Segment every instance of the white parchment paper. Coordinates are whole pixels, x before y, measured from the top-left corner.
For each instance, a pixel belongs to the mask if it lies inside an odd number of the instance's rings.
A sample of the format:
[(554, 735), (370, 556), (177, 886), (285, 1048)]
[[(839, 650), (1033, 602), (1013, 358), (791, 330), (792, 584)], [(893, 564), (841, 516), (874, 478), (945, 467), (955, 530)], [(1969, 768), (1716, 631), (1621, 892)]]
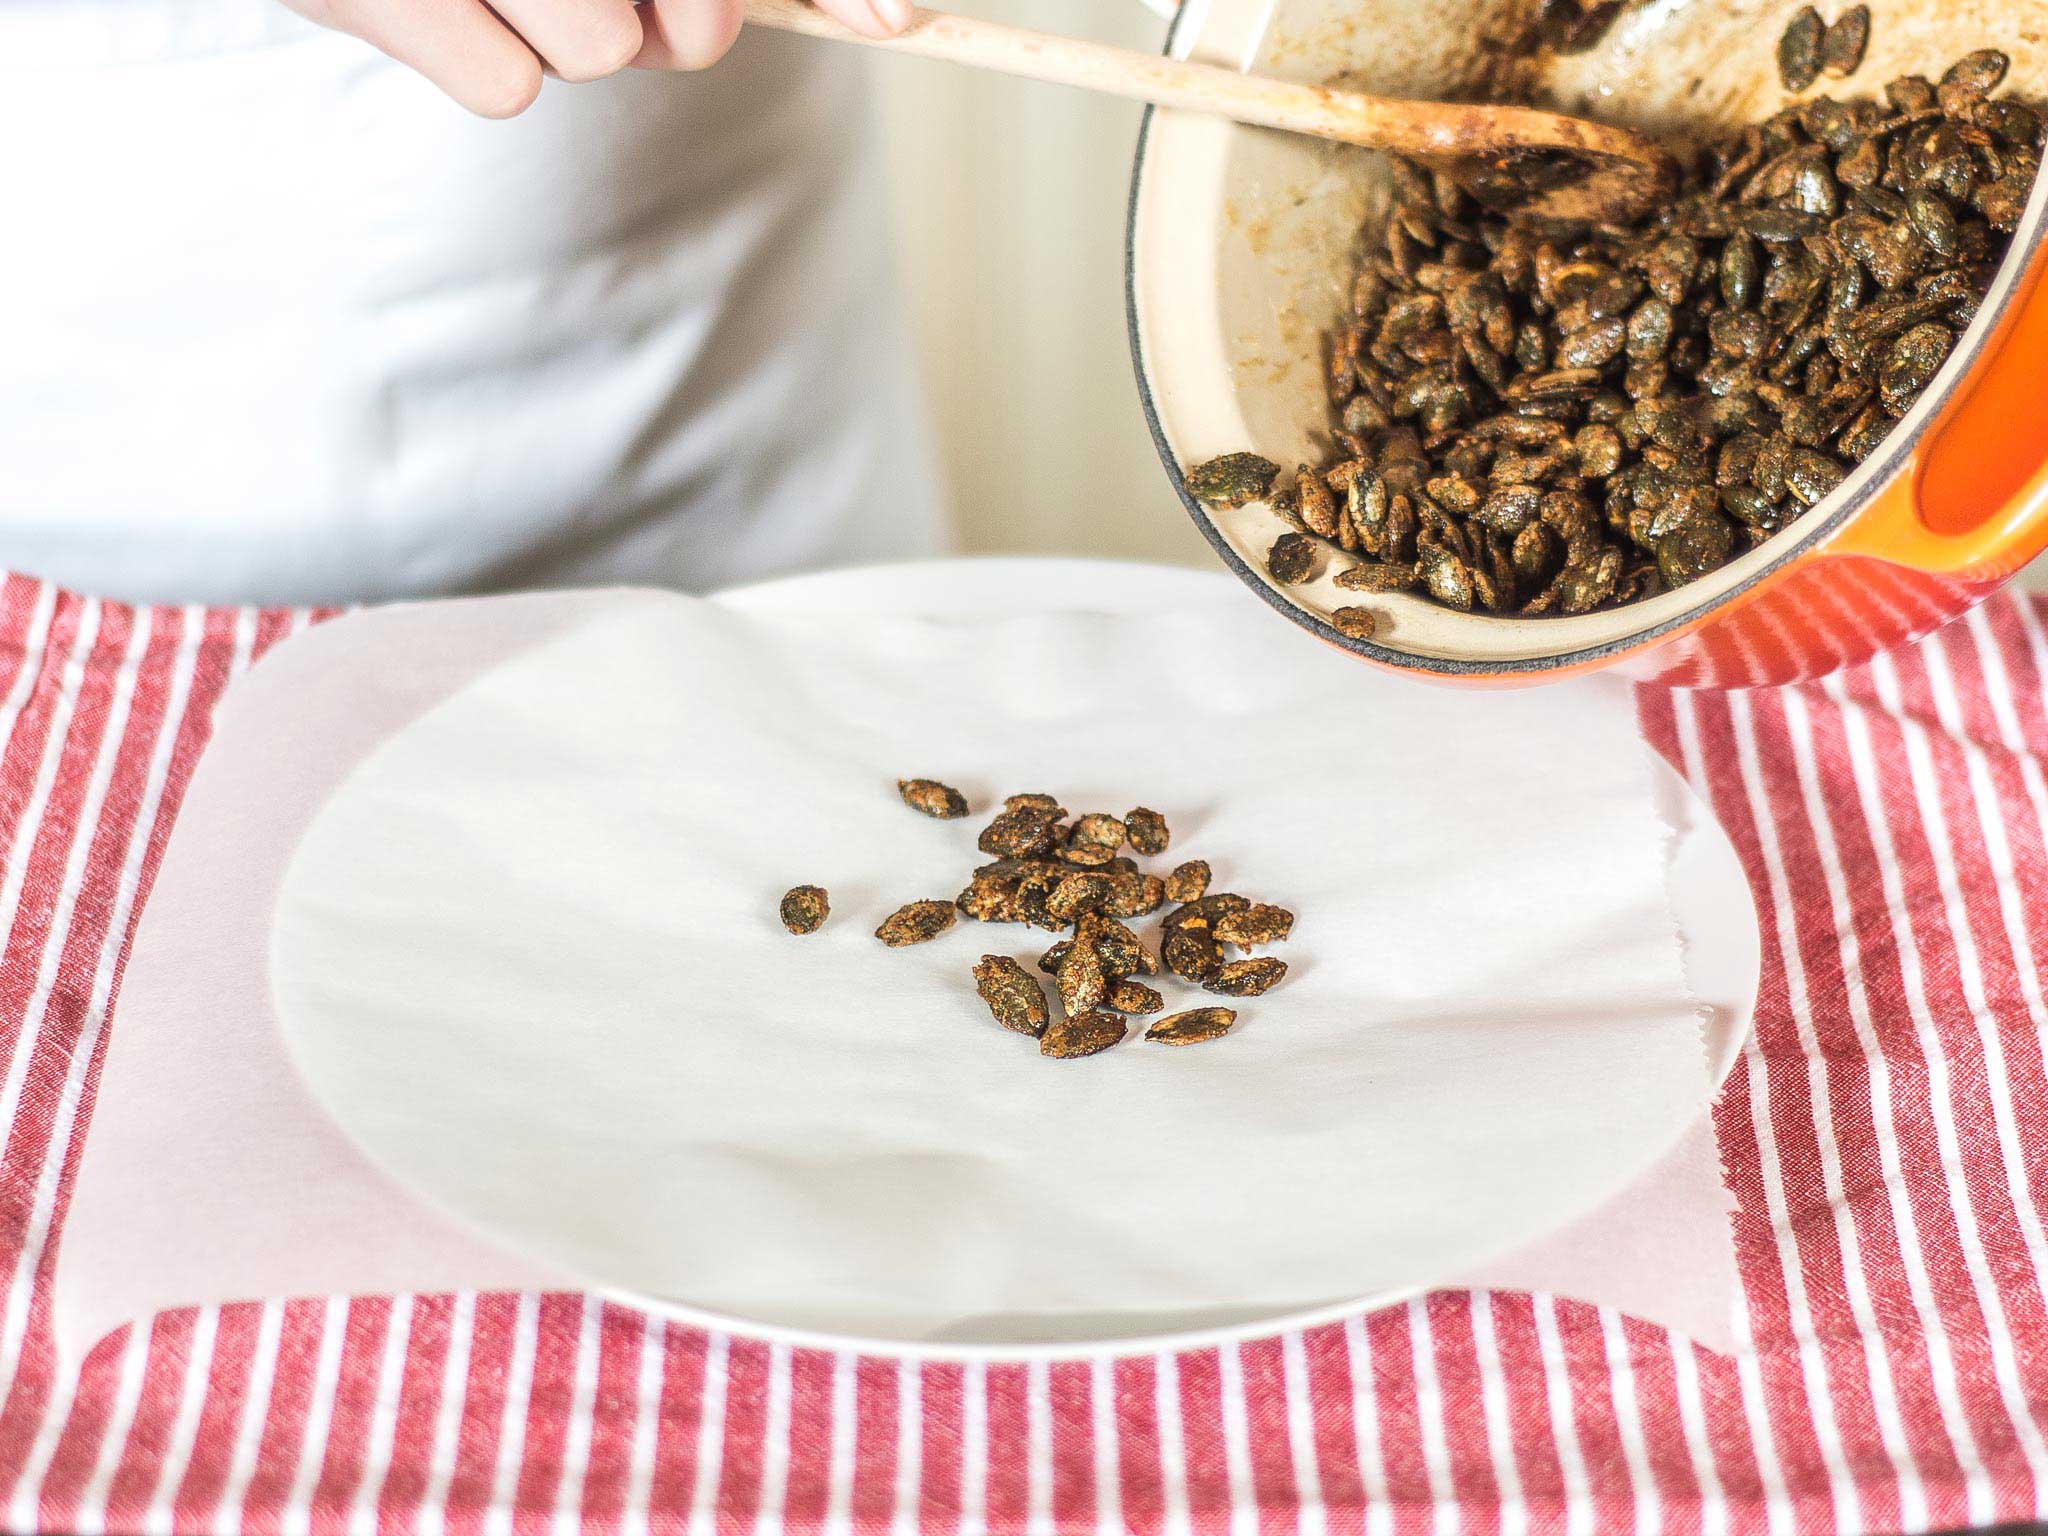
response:
[[(981, 622), (732, 611), (677, 597), (601, 607), (465, 687), (384, 744), (319, 810), (282, 882), (270, 962), (283, 1038), (315, 1099), (392, 1181), (548, 1270), (742, 1319), (900, 1340), (1081, 1337), (1220, 1324), (1421, 1286), (1473, 1269), (1591, 1212), (1671, 1153), (1704, 1110), (1710, 1088), (1665, 887), (1665, 836), (1626, 690), (1598, 682), (1487, 696), (1416, 688), (1313, 646), (1222, 584), (1165, 614), (1027, 608)], [(1178, 1052), (1133, 1043), (1087, 1063), (1051, 1063), (985, 1019), (967, 971), (979, 953), (1034, 954), (1043, 938), (965, 923), (932, 945), (890, 952), (871, 930), (900, 901), (959, 889), (977, 823), (932, 823), (895, 802), (894, 778), (944, 777), (982, 806), (1006, 791), (1045, 787), (1079, 810), (1153, 804), (1175, 825), (1173, 858), (1205, 856), (1225, 887), (1293, 907), (1292, 973), (1225, 1042)], [(835, 918), (818, 936), (793, 940), (775, 923), (775, 897), (800, 880), (832, 889)]]

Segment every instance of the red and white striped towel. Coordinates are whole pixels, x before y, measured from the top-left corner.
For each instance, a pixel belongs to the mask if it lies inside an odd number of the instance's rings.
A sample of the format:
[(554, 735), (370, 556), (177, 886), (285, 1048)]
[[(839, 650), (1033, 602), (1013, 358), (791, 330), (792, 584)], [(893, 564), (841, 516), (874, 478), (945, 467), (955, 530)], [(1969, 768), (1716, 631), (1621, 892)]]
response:
[(0, 586), (0, 1126), (0, 1489), (8, 1528), (101, 1532), (460, 1532), (882, 1530), (1189, 1533), (1926, 1529), (2037, 1515), (2048, 1502), (2048, 1253), (2038, 1193), (2048, 1185), (2048, 1015), (2038, 957), (2048, 953), (2048, 608), (2006, 596), (1929, 641), (1818, 684), (1764, 694), (1640, 694), (1643, 730), (1711, 801), (1746, 861), (1765, 928), (1757, 1033), (1718, 1107), (1717, 1130), (1735, 1192), (1749, 1337), (1736, 1359), (1711, 1357), (1611, 1312), (1514, 1294), (1456, 1293), (1237, 1348), (1076, 1364), (921, 1365), (776, 1347), (662, 1324), (588, 1297), (515, 1295), (280, 1300), (170, 1313), (106, 1341), (73, 1376), (53, 1369), (45, 1291), (127, 942), (219, 695), (254, 657), (313, 614), (116, 607), (15, 578)]

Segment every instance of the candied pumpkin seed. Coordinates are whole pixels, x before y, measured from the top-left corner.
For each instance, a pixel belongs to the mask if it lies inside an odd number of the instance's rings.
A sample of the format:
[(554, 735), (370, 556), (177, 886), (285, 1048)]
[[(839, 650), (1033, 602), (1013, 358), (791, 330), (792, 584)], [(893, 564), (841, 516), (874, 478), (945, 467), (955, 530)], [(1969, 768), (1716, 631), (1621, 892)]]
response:
[(952, 926), (957, 915), (954, 903), (928, 899), (908, 902), (885, 920), (876, 931), (876, 937), (888, 947), (901, 947), (928, 941)]
[(1782, 85), (1787, 92), (1798, 93), (1812, 85), (1820, 73), (1825, 25), (1818, 11), (1809, 4), (1796, 12), (1782, 33), (1777, 46), (1777, 61)]
[[(975, 841), (990, 858), (974, 867), (955, 901), (920, 900), (904, 904), (875, 931), (890, 948), (927, 942), (964, 915), (977, 921), (1040, 927), (1059, 936), (1036, 960), (1061, 1004), (1053, 1009), (1045, 986), (1015, 958), (985, 953), (972, 968), (978, 994), (998, 1025), (1037, 1038), (1045, 1056), (1077, 1057), (1095, 1054), (1125, 1037), (1121, 1015), (1159, 1016), (1167, 1005), (1160, 989), (1138, 978), (1162, 976), (1238, 996), (1259, 995), (1285, 974), (1286, 964), (1267, 956), (1231, 959), (1227, 951), (1282, 941), (1292, 929), (1292, 913), (1234, 892), (1210, 890), (1210, 867), (1200, 859), (1185, 860), (1164, 877), (1146, 870), (1121, 850), (1146, 858), (1165, 851), (1172, 836), (1162, 814), (1140, 805), (1121, 816), (1097, 811), (1071, 818), (1055, 796), (1037, 792), (1009, 796)], [(1177, 1045), (1222, 1034), (1236, 1017), (1229, 1009), (1199, 1008), (1180, 1014), (1158, 1038)], [(797, 887), (785, 896), (782, 911), (793, 932), (823, 918), (825, 894), (819, 887)], [(936, 780), (898, 780), (905, 803), (953, 815), (952, 792)], [(1157, 954), (1127, 922), (1159, 913), (1170, 900), (1175, 904), (1159, 918)], [(1534, 446), (1561, 439), (1558, 433), (1500, 431), (1500, 438)]]
[(1159, 812), (1140, 806), (1128, 811), (1124, 819), (1128, 841), (1135, 851), (1144, 855), (1153, 856), (1164, 852), (1169, 843), (1171, 834), (1166, 820)]
[(1150, 1042), (1174, 1046), (1182, 1046), (1210, 1041), (1222, 1037), (1234, 1025), (1237, 1015), (1233, 1009), (1212, 1006), (1197, 1008), (1165, 1016), (1156, 1020), (1146, 1029), (1144, 1038)]
[(974, 968), (977, 990), (997, 1023), (1008, 1029), (1035, 1037), (1043, 1033), (1049, 1021), (1049, 1011), (1041, 986), (1010, 956), (984, 955)]
[(1092, 1056), (1113, 1047), (1123, 1040), (1127, 1027), (1123, 1019), (1112, 1012), (1094, 1010), (1063, 1017), (1050, 1023), (1039, 1037), (1040, 1053), (1050, 1058), (1071, 1059)]
[(898, 780), (898, 790), (905, 804), (927, 816), (937, 819), (955, 819), (965, 817), (969, 812), (965, 797), (957, 790), (937, 780), (919, 778)]
[(1255, 996), (1261, 994), (1284, 978), (1287, 970), (1286, 962), (1274, 957), (1254, 957), (1225, 962), (1205, 984), (1209, 990), (1232, 996)]
[(1827, 26), (1820, 46), (1820, 68), (1823, 73), (1835, 77), (1844, 77), (1854, 72), (1861, 65), (1867, 46), (1871, 17), (1868, 4), (1857, 4), (1846, 10)]
[(1255, 454), (1241, 452), (1224, 455), (1194, 467), (1186, 473), (1186, 483), (1190, 494), (1207, 505), (1223, 508), (1235, 508), (1265, 497), (1280, 473), (1279, 466)]
[(1372, 611), (1361, 607), (1345, 606), (1333, 610), (1330, 616), (1331, 626), (1346, 637), (1361, 640), (1370, 640), (1377, 631), (1378, 621)]
[(1197, 901), (1205, 894), (1211, 878), (1211, 868), (1205, 860), (1191, 859), (1176, 866), (1164, 880), (1164, 894), (1168, 900), (1181, 904)]
[(1286, 909), (1269, 904), (1255, 903), (1242, 909), (1225, 913), (1213, 922), (1212, 931), (1218, 940), (1242, 947), (1248, 947), (1283, 942), (1289, 937), (1295, 915)]
[(1105, 1005), (1109, 1010), (1126, 1015), (1147, 1015), (1158, 1012), (1164, 1007), (1164, 1000), (1161, 994), (1152, 987), (1128, 978), (1120, 978), (1109, 987), (1105, 997)]
[(829, 916), (829, 896), (824, 888), (813, 885), (800, 885), (790, 889), (781, 899), (779, 906), (780, 921), (791, 934), (801, 936), (815, 932)]

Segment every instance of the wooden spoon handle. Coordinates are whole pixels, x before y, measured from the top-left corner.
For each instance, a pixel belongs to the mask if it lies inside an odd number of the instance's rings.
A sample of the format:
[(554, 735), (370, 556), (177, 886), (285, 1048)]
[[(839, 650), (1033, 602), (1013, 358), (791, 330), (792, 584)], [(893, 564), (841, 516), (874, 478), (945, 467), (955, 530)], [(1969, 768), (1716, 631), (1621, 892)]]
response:
[[(1519, 215), (1580, 222), (1628, 219), (1644, 213), (1676, 183), (1676, 167), (1659, 147), (1627, 130), (1526, 107), (1382, 98), (1326, 86), (1298, 84), (925, 9), (914, 9), (910, 27), (891, 39), (870, 38), (838, 23), (804, 0), (746, 0), (746, 20), (768, 27), (910, 53), (1303, 134), (1410, 155), (1437, 165), (1494, 207), (1514, 207)], [(1580, 174), (1547, 181), (1522, 175), (1526, 151), (1561, 152), (1580, 164)], [(1504, 172), (1511, 203), (1502, 204), (1498, 171)]]
[(747, 21), (791, 32), (878, 47), (1304, 134), (1431, 158), (1520, 148), (1559, 148), (1642, 159), (1643, 141), (1622, 130), (1529, 108), (1467, 105), (1384, 98), (1322, 86), (1306, 85), (920, 8), (907, 30), (888, 40), (865, 37), (824, 14), (807, 0), (746, 0)]
[(1421, 151), (1431, 147), (1400, 114), (1381, 123), (1377, 106), (1408, 107), (1410, 103), (1386, 103), (1309, 86), (1241, 74), (1231, 70), (919, 8), (907, 30), (890, 39), (869, 38), (836, 21), (805, 0), (746, 0), (746, 20), (752, 24), (955, 62), (1007, 74), (1329, 138)]

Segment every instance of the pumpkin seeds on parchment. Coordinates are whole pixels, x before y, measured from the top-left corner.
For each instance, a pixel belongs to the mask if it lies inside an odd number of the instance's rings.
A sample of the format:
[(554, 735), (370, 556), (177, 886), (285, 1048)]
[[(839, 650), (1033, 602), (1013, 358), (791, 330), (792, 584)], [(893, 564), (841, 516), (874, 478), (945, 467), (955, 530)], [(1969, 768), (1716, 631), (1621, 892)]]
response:
[[(925, 943), (941, 935), (962, 915), (976, 922), (1021, 924), (1061, 935), (1036, 961), (1062, 1003), (1056, 1016), (1043, 985), (1015, 957), (985, 953), (972, 968), (977, 993), (997, 1025), (1038, 1039), (1044, 1056), (1075, 1059), (1107, 1051), (1127, 1037), (1124, 1016), (1159, 1015), (1167, 1005), (1159, 989), (1136, 978), (1166, 975), (1233, 996), (1258, 996), (1282, 979), (1288, 967), (1276, 958), (1228, 953), (1282, 941), (1292, 932), (1293, 913), (1234, 893), (1209, 893), (1210, 867), (1203, 859), (1185, 860), (1164, 877), (1142, 870), (1123, 850), (1154, 857), (1171, 844), (1171, 827), (1158, 811), (1139, 805), (1123, 815), (1094, 811), (1074, 817), (1051, 795), (1034, 792), (1009, 796), (976, 838), (977, 849), (995, 857), (974, 867), (955, 901), (915, 900), (894, 911), (875, 932), (892, 949)], [(1208, 1007), (1157, 1019), (1146, 1039), (1181, 1046), (1221, 1037), (1237, 1016), (1229, 1009)], [(969, 808), (959, 792), (933, 779), (904, 779), (897, 786), (905, 805), (940, 820), (959, 819)], [(826, 892), (802, 885), (784, 895), (780, 915), (792, 933), (809, 933), (826, 919)], [(1175, 905), (1159, 922), (1158, 953), (1126, 923), (1155, 913), (1170, 902)]]

